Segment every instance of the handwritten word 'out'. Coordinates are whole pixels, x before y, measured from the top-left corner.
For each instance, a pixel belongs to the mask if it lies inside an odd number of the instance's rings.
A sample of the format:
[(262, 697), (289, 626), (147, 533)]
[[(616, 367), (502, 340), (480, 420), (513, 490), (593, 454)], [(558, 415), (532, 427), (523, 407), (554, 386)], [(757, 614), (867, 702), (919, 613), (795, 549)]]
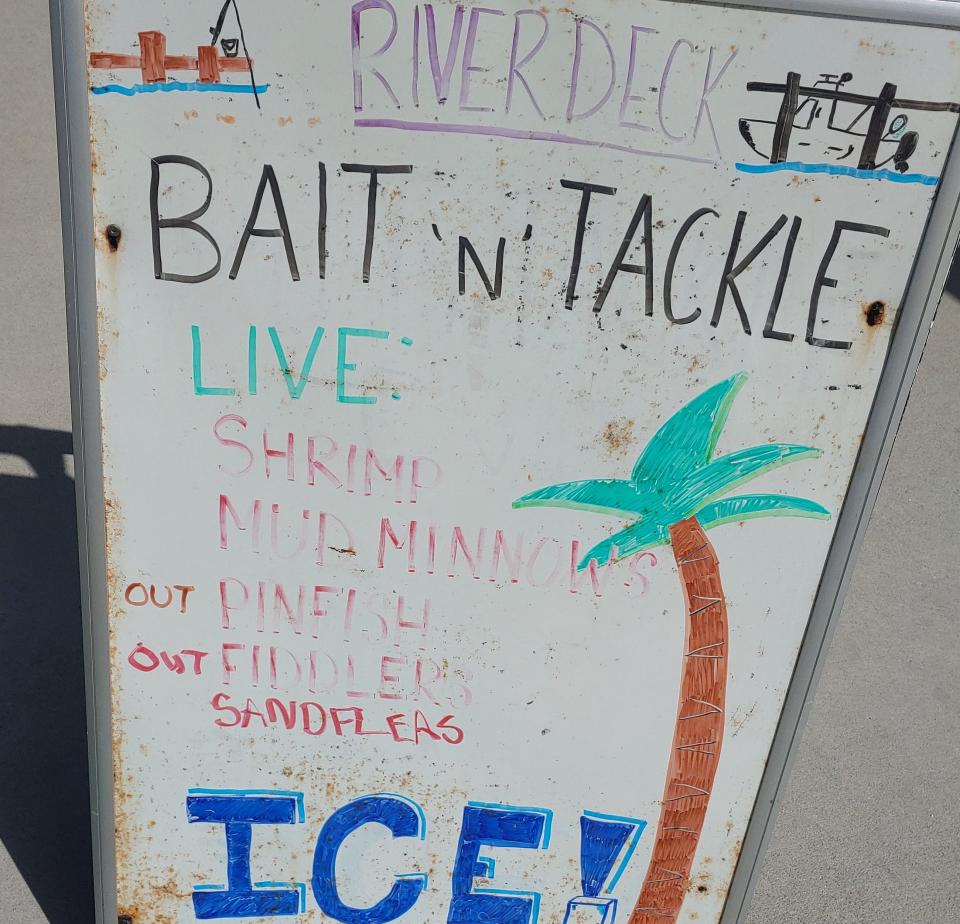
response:
[(124, 601), (131, 606), (140, 607), (150, 605), (157, 608), (164, 609), (169, 607), (174, 601), (175, 597), (174, 592), (179, 594), (179, 612), (184, 615), (187, 611), (187, 596), (196, 589), (193, 585), (162, 585), (162, 590), (158, 590), (158, 585), (150, 584), (148, 588), (143, 582), (134, 582), (127, 585), (124, 591)]
[(157, 653), (139, 641), (127, 658), (129, 664), (140, 672), (150, 673), (158, 669), (161, 664), (170, 672), (180, 675), (185, 674), (189, 668), (192, 674), (197, 676), (201, 675), (203, 659), (208, 656), (208, 652), (189, 649), (183, 649), (178, 652), (170, 652), (163, 650)]

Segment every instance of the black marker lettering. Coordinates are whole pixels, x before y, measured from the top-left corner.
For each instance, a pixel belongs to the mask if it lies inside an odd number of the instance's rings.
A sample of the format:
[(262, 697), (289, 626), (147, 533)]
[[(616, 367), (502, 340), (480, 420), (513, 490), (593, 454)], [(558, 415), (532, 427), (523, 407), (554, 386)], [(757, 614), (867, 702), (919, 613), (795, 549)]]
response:
[[(221, 267), (221, 253), (217, 242), (207, 229), (198, 224), (196, 220), (205, 214), (211, 204), (213, 185), (211, 174), (202, 164), (190, 158), (176, 155), (163, 155), (151, 159), (150, 207), (154, 269), (155, 278), (167, 281), (186, 283), (199, 283), (210, 279), (217, 275)], [(159, 214), (159, 190), (160, 168), (164, 164), (177, 164), (189, 167), (199, 172), (206, 180), (208, 188), (205, 200), (199, 208), (174, 218), (161, 218)], [(212, 245), (216, 253), (216, 262), (212, 268), (200, 274), (190, 275), (164, 272), (161, 245), (161, 230), (178, 228), (191, 230), (199, 234)]]
[[(229, 279), (236, 279), (250, 237), (282, 237), (292, 281), (299, 281), (299, 274), (292, 241), (282, 198), (273, 168), (269, 164), (264, 166), (251, 211), (242, 235), (229, 275)], [(254, 225), (258, 219), (264, 193), (268, 184), (271, 192), (279, 224), (279, 228), (258, 228)]]
[(369, 283), (376, 218), (376, 204), (379, 175), (392, 174), (411, 174), (413, 169), (412, 165), (371, 165), (342, 163), (341, 167), (344, 172), (367, 173), (369, 178), (365, 242), (362, 269), (362, 279), (363, 283)]
[(324, 162), (319, 162), (319, 201), (318, 224), (318, 241), (319, 279), (325, 279), (327, 252), (326, 248), (327, 216), (328, 203), (327, 198), (327, 181), (326, 168)]
[(781, 105), (775, 127), (770, 158), (770, 164), (785, 162), (787, 156), (791, 134), (798, 106), (800, 78), (800, 74), (796, 72), (788, 72), (785, 85)]
[(787, 215), (782, 215), (749, 252), (746, 257), (734, 266), (741, 239), (742, 231), (747, 215), (746, 211), (739, 211), (729, 252), (728, 253), (715, 304), (714, 311), (710, 324), (714, 327), (718, 326), (722, 312), (727, 289), (731, 292), (745, 333), (749, 335), (752, 333), (749, 321), (735, 280), (753, 261), (773, 239), (787, 222)]
[(572, 310), (574, 301), (576, 297), (576, 287), (579, 274), (586, 220), (591, 196), (595, 192), (607, 195), (615, 195), (617, 188), (587, 183), (561, 179), (562, 188), (581, 190), (581, 196), (569, 277), (566, 291), (565, 306), (568, 310)]
[(664, 288), (663, 293), (665, 314), (668, 320), (676, 324), (684, 324), (691, 323), (701, 315), (701, 308), (697, 306), (692, 313), (682, 318), (676, 318), (673, 313), (672, 300), (672, 285), (675, 266), (681, 246), (693, 225), (703, 217), (709, 214), (719, 218), (719, 213), (712, 209), (704, 207), (693, 212), (683, 223), (674, 240), (669, 254), (664, 277)]
[(876, 160), (881, 140), (886, 128), (891, 109), (891, 104), (895, 97), (897, 88), (894, 84), (887, 82), (883, 87), (874, 105), (866, 135), (862, 146), (858, 165), (859, 169), (871, 170), (876, 169)]
[(468, 253), (482, 281), (490, 299), (495, 300), (500, 297), (502, 291), (505, 238), (501, 236), (497, 249), (495, 275), (493, 286), (472, 243), (465, 237), (459, 236), (458, 263), (459, 295), (465, 295), (465, 257)]
[(823, 287), (836, 287), (838, 283), (836, 279), (827, 277), (826, 273), (838, 246), (843, 231), (849, 231), (875, 235), (887, 238), (891, 231), (882, 227), (844, 221), (837, 221), (834, 225), (834, 229), (829, 243), (820, 264), (811, 296), (806, 335), (806, 342), (817, 347), (846, 350), (852, 346), (852, 342), (823, 339), (814, 336), (820, 296)]
[(790, 229), (785, 247), (779, 275), (763, 331), (763, 337), (792, 343), (795, 334), (773, 330), (779, 308), (795, 245), (801, 225), (801, 220), (799, 216), (795, 216)]
[[(644, 194), (640, 200), (625, 234), (617, 254), (600, 289), (593, 308), (593, 312), (600, 312), (618, 272), (640, 274), (645, 276), (645, 316), (652, 316), (654, 295), (653, 276), (652, 204), (650, 195)], [(643, 240), (644, 244), (644, 266), (624, 262), (626, 255), (633, 242), (634, 236), (642, 218), (644, 222)]]

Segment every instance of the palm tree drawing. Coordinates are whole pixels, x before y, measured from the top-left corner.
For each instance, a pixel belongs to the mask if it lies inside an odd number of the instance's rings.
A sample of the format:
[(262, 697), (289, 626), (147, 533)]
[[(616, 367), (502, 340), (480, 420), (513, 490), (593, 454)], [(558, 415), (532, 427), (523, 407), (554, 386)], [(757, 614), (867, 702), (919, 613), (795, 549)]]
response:
[(550, 485), (520, 497), (512, 507), (556, 506), (605, 514), (632, 521), (630, 525), (591, 548), (577, 567), (582, 571), (594, 559), (600, 566), (662, 544), (671, 544), (686, 602), (685, 634), (679, 703), (655, 842), (640, 894), (628, 924), (662, 924), (676, 921), (690, 885), (690, 873), (704, 823), (723, 742), (728, 648), (727, 610), (717, 556), (705, 530), (721, 525), (766, 516), (830, 517), (828, 510), (811, 500), (779, 494), (753, 494), (723, 497), (734, 488), (785, 463), (821, 456), (818, 448), (772, 442), (714, 458), (714, 451), (734, 399), (747, 377), (741, 372), (707, 389), (666, 421), (642, 451), (628, 480), (592, 479)]

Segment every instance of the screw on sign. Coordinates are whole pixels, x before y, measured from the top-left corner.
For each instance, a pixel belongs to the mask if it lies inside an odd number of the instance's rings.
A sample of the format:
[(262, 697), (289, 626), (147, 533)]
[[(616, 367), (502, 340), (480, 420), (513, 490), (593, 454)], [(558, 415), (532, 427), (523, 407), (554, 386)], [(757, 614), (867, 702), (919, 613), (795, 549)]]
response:
[(110, 224), (104, 229), (104, 234), (107, 240), (111, 252), (117, 252), (119, 248), (122, 236), (122, 230), (117, 224)]

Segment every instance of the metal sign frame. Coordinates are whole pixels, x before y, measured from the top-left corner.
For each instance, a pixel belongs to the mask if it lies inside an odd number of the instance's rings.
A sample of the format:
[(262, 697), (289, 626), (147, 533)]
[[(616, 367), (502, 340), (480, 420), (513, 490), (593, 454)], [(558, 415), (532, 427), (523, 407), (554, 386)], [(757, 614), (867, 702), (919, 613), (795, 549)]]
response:
[[(108, 592), (111, 582), (105, 555), (104, 485), (101, 452), (96, 286), (91, 164), (89, 160), (88, 113), (83, 0), (50, 0), (56, 114), (58, 134), (62, 227), (80, 556), (97, 924), (116, 921), (112, 737), (109, 674)], [(908, 282), (858, 456), (792, 676), (720, 923), (736, 924), (742, 920), (773, 826), (776, 812), (829, 643), (942, 292), (960, 230), (960, 146), (955, 135)], [(942, 0), (668, 0), (674, 2), (765, 10), (796, 14), (960, 30), (960, 4)]]

